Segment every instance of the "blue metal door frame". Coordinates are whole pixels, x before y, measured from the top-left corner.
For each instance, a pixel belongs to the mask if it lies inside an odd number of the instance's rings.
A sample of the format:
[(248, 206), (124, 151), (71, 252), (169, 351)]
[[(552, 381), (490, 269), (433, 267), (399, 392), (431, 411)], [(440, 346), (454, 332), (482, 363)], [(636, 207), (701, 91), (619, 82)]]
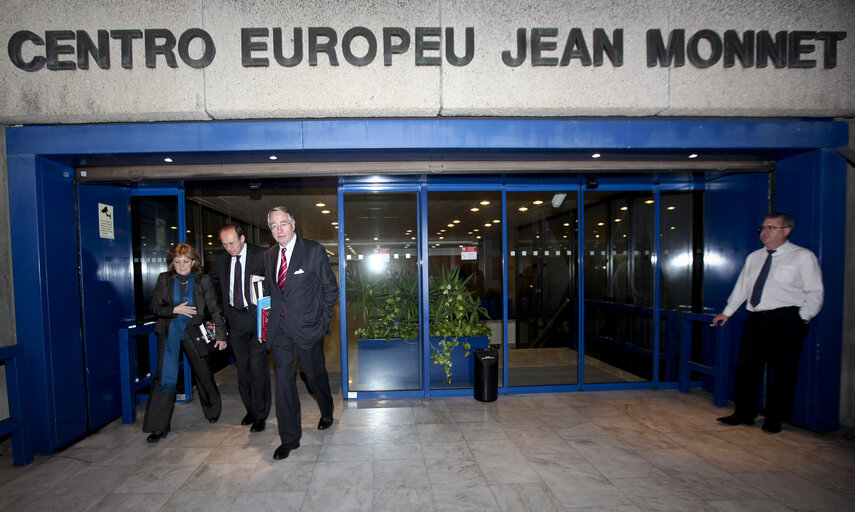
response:
[[(48, 453), (82, 435), (80, 413), (84, 394), (79, 355), (68, 352), (81, 343), (65, 339), (79, 330), (79, 278), (66, 255), (52, 253), (48, 248), (75, 231), (73, 206), (74, 167), (89, 165), (162, 165), (167, 155), (178, 165), (217, 161), (266, 163), (269, 154), (287, 155), (294, 161), (309, 161), (347, 154), (351, 160), (422, 160), (426, 162), (451, 159), (473, 152), (491, 159), (528, 158), (533, 150), (554, 159), (576, 159), (595, 150), (605, 155), (653, 155), (742, 153), (758, 155), (765, 159), (778, 160), (825, 149), (825, 153), (848, 144), (848, 124), (831, 120), (741, 120), (457, 119), (437, 118), (429, 119), (370, 119), (21, 126), (6, 127), (6, 142), (17, 337), (26, 350), (35, 452)], [(844, 202), (822, 211), (827, 236), (813, 242), (816, 253), (843, 252), (835, 240), (843, 239)], [(809, 173), (845, 175), (845, 162), (832, 156), (818, 158)], [(836, 312), (816, 319), (837, 329), (842, 319)], [(732, 284), (721, 280), (727, 271), (704, 283), (717, 290)], [(826, 258), (831, 272), (843, 275), (838, 259)], [(816, 194), (835, 194), (827, 187), (815, 187)], [(744, 214), (748, 205), (733, 205)], [(717, 295), (708, 304), (725, 300)], [(751, 218), (742, 228), (757, 222)]]

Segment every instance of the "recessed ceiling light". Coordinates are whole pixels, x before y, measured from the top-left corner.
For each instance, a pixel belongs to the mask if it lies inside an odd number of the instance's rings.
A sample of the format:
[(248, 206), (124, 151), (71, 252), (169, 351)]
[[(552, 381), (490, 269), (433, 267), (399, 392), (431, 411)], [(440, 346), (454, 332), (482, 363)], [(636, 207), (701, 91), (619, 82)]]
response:
[(517, 209), (522, 212), (528, 211), (528, 208), (524, 206), (520, 207)]
[(628, 209), (628, 207), (627, 206), (623, 206), (619, 209), (622, 211), (627, 211)]
[(453, 223), (449, 223), (448, 225), (447, 223), (447, 227), (452, 228), (454, 227), (454, 224)]
[(698, 157), (698, 154), (694, 153), (693, 153), (689, 155), (688, 156), (689, 159), (693, 159)]
[(651, 200), (647, 200), (646, 199), (645, 204), (654, 204), (655, 202), (654, 200), (650, 199)]
[(271, 155), (267, 158), (269, 158), (269, 160), (276, 160), (279, 158), (275, 155)]
[(173, 161), (174, 160), (170, 157), (166, 157), (162, 160), (167, 163), (172, 163)]
[(486, 200), (484, 200), (480, 202), (480, 204), (485, 206), (490, 204), (490, 201)]
[(316, 207), (322, 207), (326, 206), (326, 204), (322, 202), (320, 202), (315, 204)]
[(495, 225), (496, 224), (500, 223), (500, 220), (499, 219), (495, 219), (492, 221)]
[(563, 226), (568, 227), (570, 226), (570, 223), (563, 223)]
[(622, 219), (618, 218), (617, 218), (613, 221), (616, 222), (621, 222)]
[(606, 224), (603, 222), (598, 222), (597, 225), (599, 226), (603, 226)]
[(338, 222), (334, 221), (335, 222), (331, 222), (331, 225), (336, 226), (338, 226)]
[(602, 155), (599, 153), (595, 153), (591, 155), (591, 157), (596, 159), (601, 157)]
[(470, 208), (470, 211), (474, 212), (478, 212), (480, 209), (476, 207), (472, 207), (474, 208)]
[(328, 214), (331, 212), (328, 210), (322, 210), (321, 213), (324, 214)]
[(375, 241), (377, 241), (380, 239), (377, 237), (373, 237), (374, 242)]
[(674, 206), (669, 206), (665, 209), (670, 210), (674, 210), (677, 208)]
[(543, 200), (536, 200), (532, 202), (534, 203), (532, 204), (539, 205), (543, 204)]
[(456, 219), (452, 221), (454, 224), (458, 224), (462, 221)]
[(490, 227), (493, 225), (489, 223), (485, 223), (484, 226), (485, 227)]

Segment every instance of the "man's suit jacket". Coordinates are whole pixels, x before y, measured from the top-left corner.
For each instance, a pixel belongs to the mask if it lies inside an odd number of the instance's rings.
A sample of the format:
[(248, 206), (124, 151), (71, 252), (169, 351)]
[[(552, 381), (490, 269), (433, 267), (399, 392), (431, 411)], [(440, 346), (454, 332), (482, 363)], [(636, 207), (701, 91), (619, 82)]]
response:
[(329, 333), (329, 324), (334, 314), (335, 305), (338, 298), (338, 287), (336, 278), (331, 268), (325, 248), (317, 242), (297, 236), (291, 257), (288, 263), (284, 291), (280, 292), (276, 276), (278, 261), (281, 256), (281, 247), (277, 244), (265, 251), (265, 277), (266, 293), (272, 298), (267, 329), (268, 339), (274, 341), (281, 322), (285, 332), (289, 334), (300, 348), (307, 349), (316, 343), (322, 343), (324, 335)]
[[(264, 249), (251, 244), (246, 244), (245, 261), (241, 261), (244, 271), (244, 295), (252, 322), (252, 329), (255, 330), (256, 307), (252, 302), (251, 275), (264, 276)], [(218, 256), (209, 275), (214, 283), (220, 285), (223, 308), (227, 312), (231, 288), (230, 276), (232, 256), (226, 251), (222, 251)]]
[[(217, 340), (225, 340), (225, 325), (217, 303), (215, 290), (209, 276), (205, 274), (196, 274), (194, 285), (194, 300), (197, 313), (190, 320), (184, 332), (185, 339), (193, 340), (201, 356), (207, 355), (211, 349), (212, 343), (208, 345), (202, 337), (199, 327), (207, 318), (211, 318), (215, 325), (216, 335)], [(175, 278), (168, 272), (164, 272), (159, 275), (154, 291), (150, 308), (157, 318), (155, 329), (159, 343), (164, 343), (168, 335), (169, 324), (179, 315), (172, 313), (175, 305), (173, 298), (173, 289)]]

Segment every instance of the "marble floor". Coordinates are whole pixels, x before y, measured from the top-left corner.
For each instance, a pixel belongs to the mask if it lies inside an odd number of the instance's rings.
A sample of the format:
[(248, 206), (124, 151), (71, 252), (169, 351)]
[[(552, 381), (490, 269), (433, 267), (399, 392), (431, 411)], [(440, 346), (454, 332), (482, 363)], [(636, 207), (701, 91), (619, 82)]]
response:
[(388, 401), (336, 401), (335, 424), (329, 431), (317, 432), (318, 409), (310, 395), (302, 392), (304, 432), (300, 448), (284, 461), (271, 460), (278, 443), (274, 418), (263, 433), (251, 433), (239, 424), (242, 414), (232, 368), (219, 373), (225, 409), (219, 423), (211, 425), (203, 417), (197, 402), (176, 404), (172, 433), (157, 445), (147, 446), (139, 422), (125, 426), (118, 420), (52, 456), (38, 456), (28, 467), (14, 468), (10, 452), (0, 456), (0, 511), (88, 510), (97, 511), (344, 511), (348, 510), (669, 511), (855, 511), (855, 442), (837, 433), (820, 435), (785, 424), (782, 434), (766, 434), (757, 426), (725, 427), (714, 421), (729, 410), (713, 407), (711, 395), (701, 391), (685, 394), (675, 391), (614, 391), (500, 396), (495, 403), (480, 403), (470, 398)]

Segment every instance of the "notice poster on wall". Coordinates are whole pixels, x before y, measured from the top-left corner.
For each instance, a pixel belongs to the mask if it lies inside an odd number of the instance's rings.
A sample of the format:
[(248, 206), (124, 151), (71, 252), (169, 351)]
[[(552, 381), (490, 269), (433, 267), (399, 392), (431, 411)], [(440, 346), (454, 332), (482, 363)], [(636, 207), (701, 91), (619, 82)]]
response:
[(115, 239), (115, 235), (113, 211), (113, 206), (101, 203), (98, 203), (99, 234), (101, 239)]
[(374, 261), (378, 262), (387, 263), (390, 261), (390, 248), (375, 248), (372, 256)]
[(461, 246), (461, 260), (477, 260), (477, 246)]

